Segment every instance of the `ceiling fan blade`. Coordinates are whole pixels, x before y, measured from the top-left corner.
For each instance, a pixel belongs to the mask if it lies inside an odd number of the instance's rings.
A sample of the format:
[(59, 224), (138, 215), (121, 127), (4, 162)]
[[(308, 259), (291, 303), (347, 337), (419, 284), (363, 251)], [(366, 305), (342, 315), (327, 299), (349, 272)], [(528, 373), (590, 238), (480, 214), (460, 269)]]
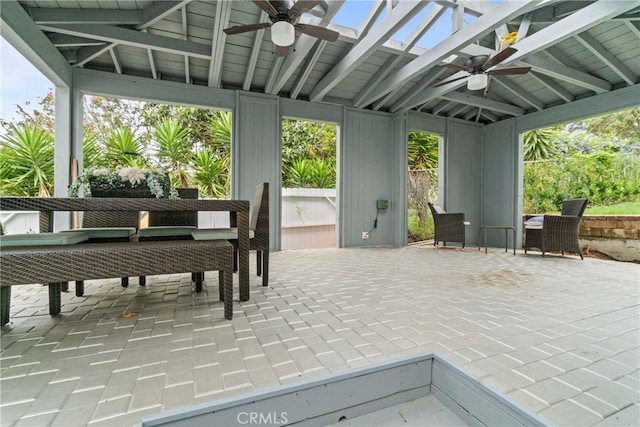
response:
[(470, 76), (463, 76), (457, 78), (440, 82), (434, 85), (431, 86), (433, 87), (437, 87), (445, 85), (449, 83), (457, 81), (468, 78)]
[(265, 0), (252, 0), (254, 4), (255, 4), (270, 15), (274, 17), (278, 15), (278, 11), (269, 1)]
[(469, 67), (463, 66), (453, 63), (444, 63), (440, 65), (442, 66), (459, 71), (465, 71), (470, 73), (474, 70), (473, 69)]
[(303, 33), (320, 39), (325, 40), (332, 42), (336, 41), (340, 34), (337, 32), (326, 28), (308, 24), (297, 24), (294, 26)]
[(283, 46), (275, 45), (276, 49), (276, 57), (284, 57), (288, 56), (290, 49), (290, 47), (288, 46)]
[(269, 0), (269, 1), (274, 8), (278, 11), (278, 14), (284, 14), (288, 15), (289, 11), (290, 4), (293, 2), (289, 0)]
[(510, 47), (506, 48), (487, 60), (482, 66), (482, 70), (486, 70), (498, 64), (503, 61), (517, 52), (517, 49)]
[(223, 32), (228, 35), (238, 34), (253, 31), (262, 29), (270, 27), (272, 24), (269, 22), (263, 23), (251, 24), (247, 25), (235, 26), (228, 28), (224, 29)]
[(298, 0), (289, 10), (289, 15), (291, 20), (293, 21), (304, 13), (308, 12), (310, 10), (321, 2), (321, 0)]
[(531, 67), (514, 67), (512, 68), (507, 68), (494, 70), (487, 72), (487, 74), (492, 75), (511, 75), (524, 74), (528, 73), (531, 69)]

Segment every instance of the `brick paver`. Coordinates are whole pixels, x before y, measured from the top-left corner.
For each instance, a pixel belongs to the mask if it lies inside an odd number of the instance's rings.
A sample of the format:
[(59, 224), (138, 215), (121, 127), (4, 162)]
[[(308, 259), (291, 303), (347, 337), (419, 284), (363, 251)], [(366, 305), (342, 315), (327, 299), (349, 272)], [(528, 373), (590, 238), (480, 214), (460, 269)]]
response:
[(261, 280), (252, 275), (251, 300), (234, 303), (234, 320), (224, 320), (222, 303), (218, 302), (217, 273), (207, 273), (205, 293), (192, 293), (189, 275), (149, 277), (147, 288), (138, 287), (134, 278), (129, 288), (121, 288), (119, 279), (86, 282), (85, 297), (75, 297), (72, 291), (63, 295), (62, 315), (49, 317), (46, 288), (38, 285), (13, 287), (11, 323), (2, 328), (0, 366), (0, 413), (2, 424), (131, 426), (148, 414), (232, 396), (252, 390), (299, 382), (411, 355), (436, 352), (490, 386), (558, 425), (637, 425), (639, 397), (639, 307), (640, 267), (636, 264), (569, 257), (477, 252), (473, 249), (404, 247), (400, 248), (304, 250), (276, 252), (271, 255), (270, 287), (261, 287)]

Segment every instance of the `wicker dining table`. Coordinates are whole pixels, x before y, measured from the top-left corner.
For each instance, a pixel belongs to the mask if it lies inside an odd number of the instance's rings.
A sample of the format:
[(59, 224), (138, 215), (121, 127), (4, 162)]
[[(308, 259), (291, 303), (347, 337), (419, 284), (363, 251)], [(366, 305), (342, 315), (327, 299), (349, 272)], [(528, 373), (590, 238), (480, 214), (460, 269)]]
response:
[(238, 257), (239, 295), (241, 301), (247, 301), (250, 295), (249, 280), (249, 211), (250, 205), (248, 200), (212, 199), (181, 199), (147, 198), (64, 198), (53, 197), (49, 198), (31, 197), (0, 197), (0, 211), (39, 211), (39, 224), (40, 232), (52, 232), (54, 228), (54, 212), (97, 211), (104, 212), (143, 211), (206, 211), (228, 211), (231, 215), (236, 217), (238, 230)]

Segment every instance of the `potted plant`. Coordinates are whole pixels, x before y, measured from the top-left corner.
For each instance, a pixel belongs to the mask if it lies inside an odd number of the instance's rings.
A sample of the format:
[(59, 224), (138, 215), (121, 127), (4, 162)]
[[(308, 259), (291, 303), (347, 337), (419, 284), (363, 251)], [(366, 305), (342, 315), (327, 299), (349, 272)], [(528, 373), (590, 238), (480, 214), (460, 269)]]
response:
[(106, 167), (88, 168), (69, 186), (68, 197), (77, 197), (81, 187), (87, 193), (94, 197), (135, 197), (178, 198), (177, 190), (170, 187), (168, 175), (161, 170), (145, 169), (134, 167), (117, 167), (113, 170)]

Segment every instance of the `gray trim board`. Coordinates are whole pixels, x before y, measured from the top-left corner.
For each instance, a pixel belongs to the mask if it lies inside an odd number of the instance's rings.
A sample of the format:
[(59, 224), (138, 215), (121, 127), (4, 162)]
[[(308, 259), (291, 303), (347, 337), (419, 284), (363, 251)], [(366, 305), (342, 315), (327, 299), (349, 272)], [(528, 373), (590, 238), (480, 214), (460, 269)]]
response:
[(514, 402), (502, 394), (472, 378), (469, 374), (437, 355), (427, 354), (402, 359), (298, 384), (254, 392), (213, 402), (144, 417), (138, 427), (147, 427), (163, 425), (180, 426), (202, 425), (213, 426), (238, 425), (241, 417), (251, 413), (261, 415), (263, 419), (262, 425), (284, 425), (319, 426), (338, 422), (343, 417), (349, 419), (425, 396), (432, 393), (460, 417), (474, 425), (543, 426), (548, 424), (545, 420)]
[[(516, 118), (516, 127), (518, 132), (525, 132), (530, 130), (542, 128), (562, 123), (566, 123), (598, 115), (606, 114), (623, 109), (637, 107), (640, 103), (640, 84), (636, 84), (616, 90), (566, 104), (522, 116)], [(486, 125), (493, 126), (496, 124)]]
[(213, 108), (231, 110), (235, 109), (235, 91), (214, 88), (203, 86), (188, 85), (183, 83), (159, 80), (151, 78), (122, 75), (86, 69), (77, 69), (73, 69), (74, 89), (86, 93), (103, 96), (135, 99), (181, 105), (187, 105), (205, 108)]

